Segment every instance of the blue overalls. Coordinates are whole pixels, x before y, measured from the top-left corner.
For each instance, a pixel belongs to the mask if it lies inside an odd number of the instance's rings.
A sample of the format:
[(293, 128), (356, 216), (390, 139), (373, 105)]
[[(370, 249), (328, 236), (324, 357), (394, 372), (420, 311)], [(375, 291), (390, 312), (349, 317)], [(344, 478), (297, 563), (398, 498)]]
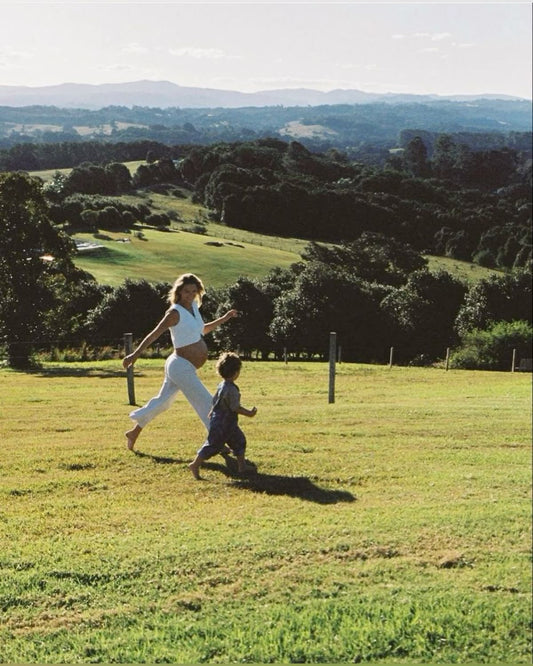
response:
[(240, 393), (238, 387), (231, 381), (225, 380), (219, 384), (213, 399), (213, 406), (211, 411), (209, 431), (206, 440), (197, 454), (205, 460), (218, 454), (223, 450), (225, 443), (229, 446), (235, 455), (245, 454), (246, 444), (246, 438), (238, 423), (238, 415), (237, 411), (240, 405)]

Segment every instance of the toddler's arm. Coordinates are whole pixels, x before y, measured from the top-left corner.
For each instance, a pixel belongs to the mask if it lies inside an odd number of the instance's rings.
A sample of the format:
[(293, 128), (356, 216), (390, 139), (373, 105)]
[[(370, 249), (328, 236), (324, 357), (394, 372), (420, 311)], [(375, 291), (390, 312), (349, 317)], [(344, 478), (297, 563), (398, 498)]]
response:
[(253, 417), (256, 415), (257, 411), (257, 407), (254, 406), (251, 410), (247, 409), (239, 405), (238, 414), (241, 415), (249, 417)]

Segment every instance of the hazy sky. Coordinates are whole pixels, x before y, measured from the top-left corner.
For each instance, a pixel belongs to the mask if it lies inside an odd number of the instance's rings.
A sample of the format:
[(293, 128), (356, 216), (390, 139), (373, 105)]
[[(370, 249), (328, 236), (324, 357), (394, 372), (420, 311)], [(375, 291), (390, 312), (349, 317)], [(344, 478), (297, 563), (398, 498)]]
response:
[(326, 91), (338, 88), (355, 88), (363, 91), (428, 94), (466, 94), (497, 93), (532, 98), (532, 6), (530, 2), (479, 3), (333, 2), (137, 2), (126, 1), (14, 2), (0, 0), (0, 85), (50, 85), (68, 82), (97, 84), (145, 79), (170, 81), (180, 85), (236, 90), (247, 92), (269, 89), (305, 87)]

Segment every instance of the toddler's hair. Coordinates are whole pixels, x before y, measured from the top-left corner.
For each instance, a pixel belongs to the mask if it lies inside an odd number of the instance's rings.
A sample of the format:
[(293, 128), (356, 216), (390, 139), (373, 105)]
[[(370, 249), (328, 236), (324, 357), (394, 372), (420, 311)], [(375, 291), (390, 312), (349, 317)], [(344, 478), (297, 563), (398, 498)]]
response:
[(222, 378), (227, 379), (233, 376), (240, 371), (242, 364), (240, 357), (235, 352), (223, 352), (220, 356), (216, 364), (216, 369), (218, 373)]

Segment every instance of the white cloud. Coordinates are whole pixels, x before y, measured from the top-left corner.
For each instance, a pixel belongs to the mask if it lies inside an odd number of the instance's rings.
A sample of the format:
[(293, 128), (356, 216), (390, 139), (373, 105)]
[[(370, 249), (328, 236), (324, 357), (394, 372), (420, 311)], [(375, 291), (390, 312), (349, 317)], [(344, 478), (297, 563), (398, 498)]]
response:
[(131, 72), (136, 70), (128, 64), (117, 63), (113, 63), (115, 64), (103, 65), (98, 66), (98, 69), (102, 71), (113, 72), (123, 72), (127, 71)]
[(230, 56), (220, 49), (185, 46), (186, 47), (174, 48), (169, 49), (169, 53), (174, 56), (183, 57), (183, 56), (198, 59), (218, 59), (234, 57), (236, 56)]
[(32, 58), (34, 55), (26, 51), (22, 51), (10, 45), (5, 45), (7, 46), (0, 47), (0, 57), (4, 62), (8, 62), (26, 60)]
[(131, 42), (133, 43), (128, 44), (122, 48), (122, 52), (128, 54), (144, 54), (149, 53), (149, 49), (143, 46), (136, 42)]
[(439, 41), (446, 40), (452, 38), (452, 34), (448, 32), (433, 32), (435, 33), (427, 32), (415, 32), (417, 33), (405, 34), (393, 34), (392, 37), (394, 39), (426, 39), (432, 41)]
[(382, 68), (376, 63), (363, 63), (365, 64), (357, 63), (336, 63), (335, 67), (346, 70), (369, 71), (377, 71)]

